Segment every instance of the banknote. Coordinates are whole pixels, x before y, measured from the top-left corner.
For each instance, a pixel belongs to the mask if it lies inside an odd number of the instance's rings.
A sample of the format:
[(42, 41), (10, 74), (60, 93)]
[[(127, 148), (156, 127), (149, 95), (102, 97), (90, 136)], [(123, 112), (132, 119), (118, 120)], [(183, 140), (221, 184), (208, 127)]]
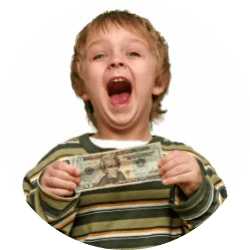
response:
[(129, 185), (156, 180), (156, 179), (160, 179), (160, 175), (158, 167), (158, 162), (162, 154), (160, 141), (155, 143), (149, 144), (143, 146), (119, 150), (105, 151), (107, 152), (93, 154), (74, 156), (69, 159), (70, 164), (78, 167), (81, 170), (80, 183), (74, 192), (81, 192), (103, 188), (108, 188), (116, 186)]

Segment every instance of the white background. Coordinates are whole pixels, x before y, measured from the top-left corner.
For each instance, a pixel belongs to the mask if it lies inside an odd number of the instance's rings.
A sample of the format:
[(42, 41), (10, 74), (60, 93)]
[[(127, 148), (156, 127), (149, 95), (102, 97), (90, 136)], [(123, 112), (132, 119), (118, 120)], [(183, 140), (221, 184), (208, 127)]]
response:
[[(0, 136), (1, 176), (1, 188), (2, 192), (1, 213), (4, 220), (4, 238), (1, 244), (7, 244), (11, 247), (30, 246), (39, 249), (58, 247), (62, 249), (83, 247), (81, 244), (59, 233), (41, 220), (25, 203), (21, 188), (23, 175), (30, 169), (55, 145), (73, 136), (92, 131), (87, 122), (82, 102), (76, 98), (70, 85), (69, 68), (75, 37), (82, 27), (94, 17), (107, 9), (127, 9), (149, 19), (169, 43), (173, 77), (171, 83), (169, 94), (164, 100), (163, 107), (169, 110), (164, 122), (154, 127), (153, 134), (158, 134), (173, 140), (184, 142), (208, 158), (226, 184), (230, 196), (220, 209), (205, 223), (188, 235), (166, 245), (174, 248), (210, 249), (216, 245), (215, 249), (238, 246), (239, 243), (247, 242), (247, 231), (248, 218), (247, 185), (249, 170), (248, 158), (250, 149), (249, 110), (250, 91), (249, 86), (249, 22), (247, 1), (179, 1), (93, 1), (88, 5), (81, 1), (74, 0), (65, 2), (57, 1), (10, 1), (0, 4), (1, 14), (1, 77), (0, 102), (1, 125)], [(242, 245), (241, 249), (248, 249), (247, 245)], [(156, 249), (164, 249), (165, 245)]]

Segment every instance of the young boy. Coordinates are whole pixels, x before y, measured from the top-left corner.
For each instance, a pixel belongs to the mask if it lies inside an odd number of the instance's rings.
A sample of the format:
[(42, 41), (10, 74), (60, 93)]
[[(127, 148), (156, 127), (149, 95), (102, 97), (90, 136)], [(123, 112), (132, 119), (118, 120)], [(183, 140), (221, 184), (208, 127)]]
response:
[[(112, 249), (131, 248), (142, 248), (154, 246), (171, 241), (187, 233), (205, 221), (219, 206), (227, 197), (225, 186), (208, 161), (189, 147), (183, 144), (170, 141), (158, 136), (152, 136), (150, 132), (150, 124), (162, 115), (161, 101), (167, 92), (170, 80), (170, 66), (168, 56), (168, 47), (164, 40), (147, 19), (138, 16), (125, 11), (111, 11), (99, 15), (80, 32), (77, 38), (71, 68), (72, 85), (76, 95), (83, 99), (89, 120), (93, 123), (97, 130), (96, 134), (87, 134), (71, 139), (66, 142), (55, 147), (25, 176), (23, 186), (29, 204), (40, 216), (52, 226), (67, 235), (79, 241), (95, 246)], [(143, 145), (154, 142), (161, 142), (162, 150), (166, 155), (162, 157), (158, 163), (162, 180), (75, 193), (74, 191), (80, 181), (80, 170), (75, 166), (63, 162), (74, 155), (89, 154), (117, 149)]]

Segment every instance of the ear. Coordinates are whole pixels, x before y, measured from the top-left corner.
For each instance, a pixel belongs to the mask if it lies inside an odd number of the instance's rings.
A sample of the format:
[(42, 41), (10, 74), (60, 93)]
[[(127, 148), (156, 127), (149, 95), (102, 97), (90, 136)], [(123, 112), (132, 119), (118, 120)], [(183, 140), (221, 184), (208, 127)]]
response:
[(82, 91), (81, 96), (84, 101), (89, 101), (90, 99), (87, 93), (87, 91)]
[(156, 82), (154, 88), (153, 86), (152, 95), (157, 96), (161, 95), (165, 90), (167, 86), (167, 81), (164, 81), (160, 82)]
[[(90, 100), (90, 98), (89, 98), (86, 90), (85, 89), (85, 87), (80, 87), (78, 85), (79, 95), (85, 102)], [(78, 63), (76, 63), (77, 70), (83, 85), (84, 86), (84, 82), (83, 77), (81, 73), (82, 73), (82, 64)], [(84, 90), (82, 90), (83, 88)]]

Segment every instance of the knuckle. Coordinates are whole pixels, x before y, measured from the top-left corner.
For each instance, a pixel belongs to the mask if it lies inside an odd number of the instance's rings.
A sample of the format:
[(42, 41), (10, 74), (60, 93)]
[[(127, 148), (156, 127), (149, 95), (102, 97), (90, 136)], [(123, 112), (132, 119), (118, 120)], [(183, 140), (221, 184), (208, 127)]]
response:
[(182, 173), (183, 171), (183, 167), (181, 166), (177, 166), (175, 169), (175, 174), (178, 175)]
[(62, 170), (64, 167), (66, 163), (65, 163), (61, 161), (56, 161), (53, 163), (53, 167), (56, 169)]
[(46, 186), (46, 176), (43, 175), (40, 181), (40, 183), (42, 186)]
[(49, 175), (49, 171), (47, 168), (44, 173), (42, 175), (40, 180), (40, 184), (44, 186), (47, 184), (50, 174)]
[(56, 178), (52, 177), (49, 179), (49, 181), (51, 186), (56, 187), (57, 185)]
[(178, 165), (184, 162), (184, 157), (181, 155), (175, 159), (175, 164)]
[(178, 154), (182, 151), (176, 150), (174, 150), (173, 152), (174, 154)]
[(172, 149), (172, 151), (170, 153), (174, 155), (178, 154), (179, 150), (177, 149)]
[(51, 167), (52, 168), (50, 164), (45, 170), (43, 176), (43, 177), (49, 175), (50, 175), (51, 171)]
[(51, 163), (49, 167), (50, 168), (56, 168), (58, 165), (58, 161), (54, 161), (56, 162)]
[(58, 168), (61, 169), (63, 169), (65, 164), (65, 163), (61, 161), (57, 161), (56, 163)]

